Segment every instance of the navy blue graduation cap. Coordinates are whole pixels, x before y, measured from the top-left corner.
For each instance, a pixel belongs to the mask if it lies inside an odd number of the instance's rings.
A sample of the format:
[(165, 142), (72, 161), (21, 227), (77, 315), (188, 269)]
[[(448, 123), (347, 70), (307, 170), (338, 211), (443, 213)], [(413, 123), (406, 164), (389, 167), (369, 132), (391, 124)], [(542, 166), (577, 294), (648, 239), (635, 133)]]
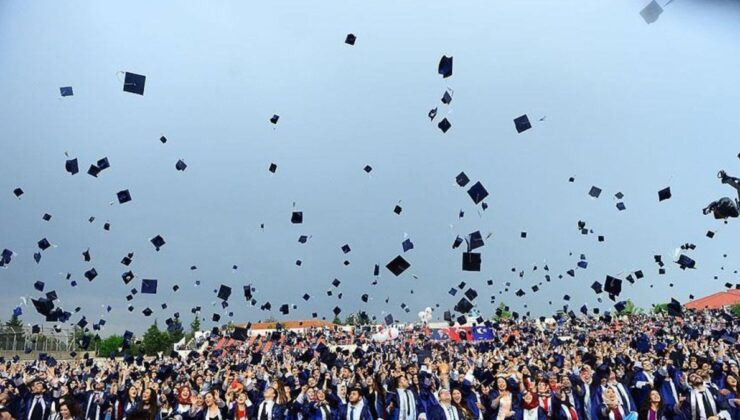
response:
[(607, 275), (604, 286), (604, 290), (612, 295), (617, 296), (621, 293), (622, 280), (615, 278), (611, 276)]
[(472, 251), (485, 245), (483, 238), (480, 231), (476, 231), (469, 234), (466, 239), (467, 241), (468, 251)]
[(124, 81), (123, 90), (126, 92), (142, 95), (144, 94), (145, 81), (146, 77), (138, 74), (126, 72)]
[(175, 166), (176, 170), (180, 171), (184, 171), (187, 167), (187, 164), (181, 159), (177, 161)]
[(153, 312), (150, 308), (146, 307), (142, 312), (146, 317), (149, 317)]
[(141, 292), (144, 294), (155, 294), (157, 293), (157, 289), (158, 281), (155, 279), (142, 279), (141, 288)]
[(370, 173), (371, 172), (373, 168), (369, 165), (366, 165), (363, 169), (366, 173)]
[(617, 209), (621, 211), (625, 210), (626, 208), (625, 204), (622, 202), (618, 202), (616, 205)]
[(380, 268), (379, 264), (375, 264), (374, 266), (373, 275), (375, 276), (379, 276), (380, 274)]
[(158, 235), (153, 238), (149, 241), (154, 245), (156, 251), (159, 251), (162, 246), (166, 243), (162, 236)]
[(107, 157), (103, 157), (97, 161), (97, 168), (101, 171), (110, 167), (110, 165), (109, 161)]
[(452, 249), (456, 249), (457, 248), (462, 244), (463, 240), (460, 236), (457, 236), (453, 242), (452, 247)]
[(430, 120), (434, 120), (435, 116), (436, 117), (438, 110), (438, 108), (436, 107), (432, 109), (428, 112), (428, 118), (429, 116)]
[(229, 299), (230, 296), (232, 291), (231, 287), (222, 284), (219, 289), (218, 292), (217, 297), (225, 301)]
[(24, 191), (20, 188), (15, 188), (13, 192), (16, 197), (19, 198), (20, 198), (20, 196), (24, 194)]
[(676, 264), (678, 264), (682, 270), (685, 270), (686, 268), (693, 269), (695, 268), (695, 261), (691, 258), (684, 254), (681, 254), (676, 262)]
[(354, 34), (350, 33), (349, 35), (348, 33), (345, 39), (345, 43), (349, 45), (354, 45), (356, 41), (356, 37)]
[(470, 181), (466, 174), (463, 172), (461, 172), (456, 176), (455, 181), (460, 187), (462, 187), (466, 186), (469, 182)]
[(345, 255), (346, 254), (349, 253), (351, 250), (350, 246), (347, 244), (346, 244), (342, 246), (341, 249)]
[(386, 325), (390, 325), (394, 323), (394, 319), (392, 315), (393, 314), (387, 314), (384, 318), (384, 319)]
[(480, 182), (476, 182), (467, 192), (475, 204), (479, 204), (483, 200), (489, 195), (488, 191), (485, 188)]
[(50, 221), (52, 217), (53, 216), (47, 213), (45, 213), (42, 217), (43, 220), (46, 221)]
[(453, 72), (453, 56), (448, 57), (443, 55), (440, 60), (438, 66), (438, 73), (444, 77), (442, 78), (447, 78), (451, 76)]
[(582, 260), (578, 262), (577, 265), (579, 268), (586, 269), (588, 265), (587, 261), (583, 260)]
[(526, 114), (523, 115), (518, 117), (514, 119), (514, 121), (515, 127), (518, 133), (521, 133), (531, 128), (532, 127), (530, 122)]
[(132, 198), (128, 189), (120, 191), (117, 194), (117, 198), (120, 204), (122, 204), (131, 201)]
[(580, 312), (584, 314), (584, 315), (588, 315), (588, 309), (587, 305), (584, 304), (580, 309)]
[(301, 224), (303, 221), (303, 213), (299, 211), (294, 211), (296, 212), (292, 212), (291, 221), (291, 223), (296, 224)]
[(54, 301), (58, 299), (58, 295), (57, 295), (56, 291), (53, 290), (46, 293), (46, 298), (50, 300), (50, 301)]
[(304, 235), (300, 235), (298, 241), (300, 243), (305, 244), (307, 242), (308, 238), (308, 236)]
[(77, 174), (79, 171), (78, 160), (79, 159), (76, 158), (72, 159), (66, 160), (65, 165), (65, 170), (72, 175)]
[(66, 86), (64, 87), (60, 87), (60, 93), (62, 97), (73, 96), (73, 88), (70, 86)]
[(476, 272), (480, 271), (481, 263), (481, 253), (465, 252), (462, 255), (462, 271), (471, 271)]
[(414, 244), (413, 243), (410, 239), (407, 239), (402, 242), (402, 246), (403, 252), (406, 252), (414, 248)]
[(600, 195), (602, 191), (601, 189), (595, 186), (592, 186), (588, 194), (590, 196), (594, 198), (598, 198)]
[(624, 301), (620, 301), (615, 304), (614, 307), (618, 312), (623, 312), (626, 308), (626, 302)]
[(277, 124), (278, 120), (279, 120), (280, 116), (276, 114), (275, 114), (270, 118), (270, 122), (273, 124)]
[(386, 268), (390, 271), (396, 276), (398, 276), (411, 266), (403, 257), (399, 255), (387, 264)]
[(134, 276), (133, 272), (132, 271), (128, 271), (124, 273), (123, 273), (121, 277), (125, 284), (127, 284), (131, 282), (133, 280)]
[(679, 317), (683, 317), (683, 308), (680, 302), (673, 298), (672, 298), (670, 303), (667, 306), (668, 313), (670, 316)]
[(451, 124), (447, 118), (443, 118), (438, 124), (438, 128), (444, 133), (445, 133), (450, 129), (452, 125)]
[(449, 92), (450, 91), (445, 91), (442, 98), (441, 97), (441, 101), (443, 104), (447, 104), (451, 103), (452, 99), (452, 97)]
[(84, 277), (90, 281), (93, 281), (95, 277), (96, 278), (98, 274), (94, 267), (84, 273)]
[(275, 173), (277, 169), (277, 165), (275, 163), (271, 163), (268, 169), (271, 173)]
[(671, 192), (670, 187), (666, 187), (658, 192), (659, 201), (663, 201), (671, 198), (672, 196)]
[(161, 136), (160, 139), (159, 139), (162, 144), (165, 144), (167, 142), (167, 138), (165, 136)]
[(37, 245), (42, 251), (48, 249), (51, 245), (49, 241), (45, 238), (41, 239), (43, 240), (38, 241)]
[(34, 288), (39, 291), (43, 291), (45, 285), (44, 282), (40, 281), (36, 281), (34, 284)]
[(90, 165), (90, 168), (89, 168), (87, 173), (92, 176), (95, 177), (99, 176), (97, 175), (102, 171), (95, 165)]
[(468, 300), (472, 301), (476, 299), (478, 295), (477, 291), (475, 289), (471, 288), (470, 288), (464, 293)]

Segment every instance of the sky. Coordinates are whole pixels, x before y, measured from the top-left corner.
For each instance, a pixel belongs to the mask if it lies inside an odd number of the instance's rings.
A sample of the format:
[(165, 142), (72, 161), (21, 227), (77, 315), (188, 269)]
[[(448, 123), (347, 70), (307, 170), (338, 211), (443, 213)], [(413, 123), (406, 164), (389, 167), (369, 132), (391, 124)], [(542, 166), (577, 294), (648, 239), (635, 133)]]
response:
[[(202, 306), (203, 327), (214, 327), (213, 313), (235, 322), (332, 316), (336, 306), (342, 318), (354, 311), (411, 322), (428, 305), (437, 320), (461, 298), (447, 293), (462, 281), (477, 291), (476, 307), (487, 316), (503, 301), (520, 314), (548, 315), (566, 305), (610, 310), (614, 302), (590, 289), (591, 283), (643, 269), (646, 278), (624, 286), (618, 300), (631, 299), (640, 307), (714, 293), (739, 280), (738, 220), (724, 224), (700, 213), (708, 202), (735, 193), (716, 179), (718, 169), (740, 174), (740, 144), (735, 131), (740, 93), (740, 2), (727, 0), (673, 0), (655, 23), (647, 24), (638, 14), (647, 1), (354, 1), (195, 1), (57, 2), (0, 1), (0, 216), (0, 246), (17, 254), (0, 275), (0, 319), (7, 320), (23, 299), (42, 296), (32, 285), (40, 279), (60, 296), (56, 304), (66, 310), (81, 309), (70, 321), (107, 319), (101, 335), (142, 330), (179, 312), (185, 325), (192, 321), (191, 307)], [(485, 237), (481, 272), (461, 271), (462, 248), (452, 249), (453, 239), (479, 230)], [(454, 179), (462, 171), (489, 191), (486, 210), (476, 205)], [(696, 269), (683, 271), (672, 262), (675, 249), (686, 243), (695, 244)], [(123, 92), (122, 71), (146, 75), (144, 96)], [(144, 279), (159, 280), (157, 295), (135, 295), (130, 313), (125, 296)], [(412, 266), (398, 278), (383, 266), (401, 254)], [(453, 76), (445, 79), (436, 70), (442, 55), (454, 56)], [(518, 135), (511, 120), (527, 113), (534, 127)], [(95, 178), (84, 172), (102, 156), (112, 165)], [(226, 310), (214, 292), (222, 284), (234, 288)], [(29, 300), (21, 317), (28, 325), (42, 322)], [(53, 243), (37, 265), (32, 257), (42, 237)], [(65, 153), (80, 160), (80, 174), (65, 173)], [(248, 305), (241, 291), (247, 283), (256, 288), (257, 306)], [(115, 193), (129, 188), (133, 201), (118, 205)], [(659, 203), (657, 192), (670, 185), (673, 198)], [(653, 255), (662, 255), (668, 272), (660, 276)], [(149, 240), (158, 234), (167, 242), (157, 253)], [(436, 127), (443, 116), (453, 124), (446, 134)], [(576, 227), (580, 219), (595, 233), (583, 236)], [(137, 277), (126, 286), (120, 274), (131, 269)], [(439, 101), (447, 88), (454, 93), (449, 107)], [(303, 211), (304, 223), (291, 224), (292, 211)], [(99, 276), (90, 283), (82, 274), (94, 266)], [(615, 193), (622, 192), (626, 211), (616, 209)], [(587, 196), (592, 185), (604, 190), (598, 200)], [(74, 97), (60, 97), (61, 86), (73, 86)], [(119, 260), (134, 251), (133, 265), (125, 268)], [(285, 316), (277, 310), (285, 303), (298, 306)], [(358, 36), (354, 47), (343, 43), (348, 32)], [(408, 236), (415, 248), (404, 253), (400, 245)], [(435, 106), (440, 112), (432, 123), (426, 113)], [(178, 158), (188, 165), (185, 171), (174, 170)], [(582, 253), (589, 267), (575, 269)], [(85, 263), (81, 253), (89, 248), (93, 260)], [(26, 192), (18, 200), (12, 193), (18, 186)], [(149, 306), (155, 313), (147, 319), (141, 311)], [(374, 286), (374, 263), (382, 267)], [(544, 280), (546, 263), (553, 281)], [(273, 311), (259, 310), (269, 300)]]

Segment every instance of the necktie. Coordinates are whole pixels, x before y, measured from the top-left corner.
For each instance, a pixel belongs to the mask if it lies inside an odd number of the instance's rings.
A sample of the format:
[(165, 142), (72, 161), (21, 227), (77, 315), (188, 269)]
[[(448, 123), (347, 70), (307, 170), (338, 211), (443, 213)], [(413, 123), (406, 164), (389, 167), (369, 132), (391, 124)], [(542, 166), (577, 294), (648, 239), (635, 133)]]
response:
[(323, 414), (325, 420), (331, 420), (329, 407), (326, 405), (321, 405), (320, 408)]
[(706, 417), (708, 418), (715, 415), (715, 414), (710, 403), (708, 395), (707, 396), (708, 391), (705, 391), (701, 393)]
[(349, 419), (347, 420), (354, 420), (354, 411), (355, 407), (353, 406), (351, 406), (350, 408)]
[(408, 394), (408, 390), (404, 390), (404, 395), (406, 407), (406, 416), (409, 417), (411, 413), (410, 402), (410, 400)]
[(618, 407), (613, 409), (614, 419), (615, 420), (623, 420), (623, 418), (620, 411)]
[(41, 402), (41, 397), (35, 397), (33, 403), (34, 405), (29, 417), (30, 420), (43, 420), (43, 408)]
[(268, 420), (267, 407), (267, 403), (266, 401), (262, 403), (262, 405), (260, 419), (258, 420)]
[(571, 420), (578, 420), (577, 414), (575, 409), (574, 408), (569, 406), (568, 409), (570, 414)]

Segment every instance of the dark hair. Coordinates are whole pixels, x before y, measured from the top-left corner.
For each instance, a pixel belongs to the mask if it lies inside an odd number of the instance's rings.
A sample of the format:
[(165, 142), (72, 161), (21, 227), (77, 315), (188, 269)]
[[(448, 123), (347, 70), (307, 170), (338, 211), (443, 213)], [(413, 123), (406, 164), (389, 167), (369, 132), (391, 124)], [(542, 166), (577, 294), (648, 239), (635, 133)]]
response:
[[(647, 397), (640, 408), (638, 414), (638, 420), (647, 420), (649, 417), (649, 411), (651, 407), (650, 395), (654, 390), (660, 395), (659, 391), (654, 388), (650, 388), (650, 390)], [(663, 408), (663, 400), (662, 395), (658, 404), (657, 411), (658, 413), (662, 412)], [(660, 418), (660, 414), (656, 417)]]

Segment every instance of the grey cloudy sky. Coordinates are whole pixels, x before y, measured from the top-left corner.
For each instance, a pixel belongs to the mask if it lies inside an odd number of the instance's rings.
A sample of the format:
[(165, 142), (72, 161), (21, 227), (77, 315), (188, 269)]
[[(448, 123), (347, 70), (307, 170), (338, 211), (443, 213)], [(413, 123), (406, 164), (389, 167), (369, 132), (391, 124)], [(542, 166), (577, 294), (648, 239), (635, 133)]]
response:
[[(733, 192), (715, 178), (718, 168), (740, 174), (736, 127), (740, 89), (740, 4), (735, 1), (674, 0), (655, 24), (647, 25), (638, 14), (647, 1), (370, 1), (74, 2), (0, 1), (0, 142), (0, 246), (18, 254), (8, 268), (0, 271), (2, 319), (7, 319), (22, 296), (35, 297), (34, 280), (57, 292), (65, 310), (80, 306), (90, 322), (106, 317), (109, 332), (141, 331), (156, 317), (161, 322), (178, 310), (189, 323), (191, 306), (200, 305), (209, 326), (212, 313), (223, 313), (213, 292), (221, 283), (235, 288), (230, 301), (235, 321), (308, 317), (313, 311), (330, 318), (333, 306), (341, 306), (343, 316), (356, 309), (412, 321), (423, 307), (439, 303), (438, 317), (458, 300), (446, 291), (463, 280), (479, 290), (478, 308), (491, 312), (490, 294), (522, 313), (545, 314), (560, 308), (566, 292), (574, 305), (600, 306), (589, 286), (593, 281), (642, 269), (647, 277), (622, 292), (640, 305), (709, 294), (738, 279), (737, 220), (726, 225), (700, 214), (705, 203)], [(493, 234), (484, 247), (481, 273), (461, 272), (461, 249), (450, 249), (454, 238), (478, 230)], [(416, 247), (403, 255), (412, 267), (398, 279), (384, 268), (378, 285), (371, 287), (373, 264), (385, 264), (401, 252), (405, 232)], [(491, 192), (484, 213), (453, 180), (461, 170)], [(670, 261), (675, 248), (688, 241), (696, 244), (697, 271), (682, 271)], [(135, 311), (129, 314), (124, 296), (145, 277), (159, 279), (159, 294), (134, 298)], [(120, 70), (147, 75), (145, 96), (121, 92)], [(273, 303), (272, 314), (245, 304), (240, 288), (249, 282), (257, 288), (256, 299)], [(425, 115), (435, 105), (453, 123), (445, 135)], [(128, 269), (118, 262), (127, 252), (136, 252), (131, 268), (138, 277), (126, 287), (119, 276)], [(549, 264), (554, 280), (520, 299), (513, 293), (544, 280), (543, 264)], [(444, 80), (436, 72), (441, 55), (454, 55), (454, 76)], [(96, 179), (84, 173), (89, 165), (106, 155), (112, 165)], [(511, 119), (525, 113), (533, 119), (533, 129), (517, 135)], [(64, 172), (65, 151), (80, 160), (81, 172), (73, 177)], [(40, 265), (32, 261), (37, 241), (44, 237), (58, 246), (44, 251)], [(589, 267), (559, 281), (556, 276), (574, 267), (583, 252)], [(120, 189), (131, 189), (132, 203), (109, 205)], [(335, 277), (341, 280), (342, 300), (325, 295)], [(653, 254), (663, 254), (669, 273), (658, 277)], [(302, 226), (289, 223), (293, 205), (305, 214)], [(673, 199), (659, 203), (656, 191), (671, 185)], [(148, 241), (159, 233), (168, 242), (158, 253)], [(283, 302), (300, 306), (286, 318), (276, 311)], [(455, 91), (450, 108), (438, 102), (447, 87)], [(622, 191), (627, 210), (618, 212), (613, 194)], [(31, 324), (41, 320), (28, 305), (22, 318)], [(92, 266), (100, 274), (91, 284), (81, 275)], [(592, 184), (604, 189), (599, 200), (586, 196)], [(58, 87), (71, 85), (75, 97), (60, 98)], [(576, 229), (580, 219), (596, 234), (583, 236)], [(349, 32), (358, 35), (354, 48), (342, 43)], [(68, 271), (80, 285), (73, 289), (63, 277)], [(190, 165), (183, 173), (173, 167), (178, 158)], [(81, 253), (90, 247), (93, 261), (84, 263)], [(282, 117), (276, 127), (267, 121), (274, 112)], [(11, 192), (18, 186), (26, 192), (19, 201)], [(148, 320), (140, 312), (147, 306), (156, 311)], [(404, 211), (399, 217), (391, 210), (400, 201)], [(307, 244), (297, 243), (301, 234), (312, 235)], [(353, 249), (346, 257), (339, 248), (346, 243)], [(279, 166), (275, 175), (266, 170), (272, 161)], [(708, 229), (718, 231), (714, 239), (704, 238)], [(40, 219), (45, 211), (54, 216), (48, 223)], [(412, 311), (404, 315), (399, 304), (407, 303)]]

